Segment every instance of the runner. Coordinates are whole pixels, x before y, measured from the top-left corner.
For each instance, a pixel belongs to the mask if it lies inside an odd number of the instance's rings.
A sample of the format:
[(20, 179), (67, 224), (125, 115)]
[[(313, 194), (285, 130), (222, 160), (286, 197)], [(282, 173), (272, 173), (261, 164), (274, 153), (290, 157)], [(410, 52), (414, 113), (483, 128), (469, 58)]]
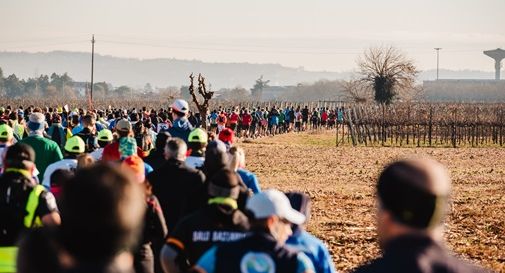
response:
[(210, 123), (210, 131), (212, 132), (216, 132), (217, 128), (217, 121), (219, 114), (218, 116), (217, 110), (213, 110), (210, 115), (209, 117)]
[(372, 272), (376, 273), (387, 272), (428, 272), (432, 273), (445, 272), (487, 272), (455, 257), (443, 246), (443, 220), (449, 208), (449, 199), (451, 184), (447, 169), (438, 162), (427, 159), (418, 159), (414, 160), (403, 160), (394, 162), (386, 167), (379, 176), (376, 188), (378, 208), (376, 218), (379, 245), (383, 251), (382, 257), (376, 259), (363, 266), (359, 267), (355, 272), (362, 273)]
[(86, 153), (90, 153), (94, 151), (98, 146), (98, 145), (96, 137), (96, 133), (98, 130), (96, 126), (97, 126), (95, 118), (92, 115), (88, 114), (90, 115), (85, 115), (82, 119), (81, 123), (82, 125), (82, 129), (78, 132), (73, 134), (80, 137), (83, 140), (85, 144), (85, 151)]
[(210, 181), (208, 191), (210, 198), (207, 205), (181, 221), (176, 227), (172, 234), (168, 238), (162, 252), (162, 262), (166, 272), (186, 272), (189, 267), (193, 266), (203, 253), (212, 247), (218, 244), (234, 241), (244, 238), (249, 227), (248, 217), (238, 210), (237, 200), (240, 192), (238, 177), (230, 169), (223, 169), (216, 174)]
[(125, 119), (120, 119), (116, 124), (116, 132), (118, 136), (118, 139), (104, 147), (104, 150), (102, 154), (102, 160), (107, 161), (118, 161), (127, 157), (131, 155), (131, 150), (136, 150), (138, 156), (142, 158), (144, 157), (144, 153), (141, 148), (137, 147), (136, 140), (132, 137), (133, 135), (132, 127), (129, 121)]
[(224, 112), (221, 112), (218, 117), (217, 120), (217, 131), (218, 135), (224, 128), (226, 128), (227, 121), (228, 121), (227, 117)]
[(0, 178), (0, 269), (4, 272), (16, 272), (16, 262), (17, 244), (24, 234), (26, 230), (43, 225), (58, 225), (60, 222), (60, 217), (54, 196), (42, 186), (38, 185), (32, 179), (35, 166), (34, 162), (35, 154), (34, 150), (30, 146), (21, 143), (17, 143), (8, 149), (5, 158), (5, 172)]
[(236, 109), (234, 110), (233, 110), (230, 116), (229, 120), (230, 126), (229, 126), (232, 131), (236, 131), (238, 123), (239, 123), (239, 117), (238, 110)]
[[(302, 225), (292, 225), (293, 233), (289, 238), (286, 243), (289, 247), (292, 247), (299, 251), (304, 252), (311, 260), (315, 269), (315, 273), (336, 273), (332, 259), (327, 248), (323, 242), (306, 231), (305, 230), (306, 223)], [(292, 207), (306, 216), (306, 220), (310, 219), (310, 212), (311, 204), (310, 197), (304, 193), (294, 192), (286, 193)]]
[(268, 190), (253, 196), (248, 202), (247, 207), (251, 214), (251, 224), (252, 234), (248, 237), (238, 241), (216, 246), (207, 251), (198, 261), (192, 272), (210, 273), (217, 272), (267, 272), (300, 273), (315, 272), (311, 261), (304, 253), (300, 252), (291, 251), (285, 246), (285, 242), (292, 233), (290, 224), (303, 224), (305, 220), (305, 216), (292, 208), (287, 197), (282, 193), (276, 190)]
[(122, 168), (134, 172), (136, 182), (141, 184), (145, 189), (146, 211), (144, 222), (144, 226), (139, 246), (134, 253), (134, 267), (136, 273), (155, 273), (155, 264), (159, 264), (158, 254), (167, 233), (167, 228), (161, 207), (157, 198), (152, 192), (152, 188), (149, 182), (145, 178), (145, 166), (143, 160), (136, 155), (131, 156), (122, 161)]
[(77, 157), (81, 154), (85, 152), (85, 145), (83, 140), (77, 136), (68, 139), (64, 149), (65, 151), (65, 157), (61, 160), (51, 164), (47, 168), (44, 174), (42, 184), (46, 189), (51, 189), (51, 185), (50, 183), (53, 172), (59, 169), (65, 169), (73, 171), (77, 168)]
[(195, 128), (190, 134), (188, 138), (188, 146), (190, 153), (185, 162), (187, 166), (193, 168), (197, 169), (201, 169), (204, 163), (205, 157), (205, 150), (207, 145), (208, 139), (207, 133), (203, 130), (199, 128)]
[(1, 126), (0, 124), (0, 173), (3, 169), (3, 162), (5, 155), (6, 151), (10, 146), (14, 144), (14, 133), (12, 128), (6, 124), (2, 124)]
[(64, 221), (60, 228), (56, 230), (40, 229), (33, 233), (22, 243), (20, 248), (18, 272), (113, 272), (120, 273), (133, 272), (133, 255), (131, 254), (138, 242), (146, 209), (144, 192), (141, 186), (133, 180), (133, 175), (121, 170), (118, 166), (110, 164), (100, 164), (77, 171), (75, 176), (63, 187), (62, 210), (61, 214)]
[(172, 116), (174, 120), (172, 121), (173, 126), (168, 129), (168, 133), (170, 133), (172, 137), (176, 137), (187, 141), (189, 134), (193, 128), (187, 119), (186, 116), (189, 110), (189, 105), (185, 100), (179, 99), (172, 104)]
[(252, 121), (252, 117), (248, 110), (247, 109), (243, 112), (245, 113), (242, 115), (241, 123), (241, 127), (240, 136), (245, 137), (245, 138), (249, 137), (249, 133), (251, 126)]
[(184, 162), (186, 159), (187, 147), (185, 142), (178, 138), (172, 138), (167, 141), (165, 149), (166, 163), (148, 175), (148, 179), (151, 183), (153, 187), (153, 192), (159, 199), (163, 211), (167, 226), (169, 232), (172, 231), (178, 221), (203, 206), (205, 192), (204, 185), (205, 177), (202, 172), (186, 166)]
[(236, 172), (241, 178), (244, 183), (252, 192), (254, 194), (261, 192), (260, 185), (259, 187), (259, 182), (255, 174), (245, 169), (245, 153), (243, 149), (239, 147), (235, 146), (229, 150), (230, 159), (229, 160), (229, 167)]
[(29, 136), (19, 142), (27, 144), (33, 148), (35, 152), (35, 164), (39, 172), (38, 177), (39, 181), (42, 181), (44, 172), (49, 165), (53, 163), (61, 160), (63, 156), (59, 147), (57, 143), (49, 139), (43, 137), (44, 131), (46, 124), (44, 114), (37, 112), (30, 115), (28, 126), (30, 131)]
[(65, 145), (66, 141), (66, 134), (65, 129), (62, 125), (62, 117), (57, 114), (53, 114), (52, 119), (52, 123), (50, 127), (48, 129), (47, 133), (51, 140), (55, 141), (59, 146), (61, 150), (64, 150)]
[(97, 142), (99, 147), (93, 151), (90, 155), (97, 161), (102, 159), (103, 152), (105, 147), (113, 142), (113, 135), (111, 131), (107, 129), (104, 129), (99, 132), (98, 133), (97, 138)]
[(227, 149), (228, 150), (233, 144), (235, 140), (234, 132), (233, 130), (229, 128), (224, 128), (219, 134), (218, 139), (221, 141), (226, 145)]
[(309, 110), (307, 105), (306, 104), (302, 110), (301, 109), (302, 121), (302, 130), (306, 130), (308, 125), (309, 115)]
[(155, 170), (159, 169), (166, 161), (164, 153), (165, 148), (167, 140), (171, 137), (169, 133), (165, 131), (158, 133), (155, 143), (155, 147), (154, 149), (150, 151), (149, 156), (145, 159), (145, 163), (149, 164)]

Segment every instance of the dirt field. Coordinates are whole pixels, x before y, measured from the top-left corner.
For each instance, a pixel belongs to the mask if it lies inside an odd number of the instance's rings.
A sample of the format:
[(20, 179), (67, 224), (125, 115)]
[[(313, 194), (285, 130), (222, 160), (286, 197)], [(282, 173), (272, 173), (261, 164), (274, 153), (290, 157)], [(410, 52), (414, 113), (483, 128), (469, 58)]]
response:
[(453, 183), (452, 209), (446, 225), (446, 239), (451, 249), (458, 255), (499, 272), (505, 272), (505, 252), (502, 248), (505, 244), (505, 148), (398, 148), (378, 147), (372, 148), (334, 147), (334, 136), (330, 133), (320, 134), (304, 133), (298, 134), (294, 133), (273, 137), (269, 137), (242, 144), (247, 154), (247, 167), (258, 175), (262, 188), (278, 188), (285, 191), (298, 190), (309, 194), (313, 199), (312, 218), (307, 229), (326, 242), (333, 256), (337, 270), (347, 272), (367, 260), (380, 254), (376, 240), (374, 221), (374, 186), (376, 177), (385, 164), (397, 158), (414, 155), (430, 156), (447, 165), (451, 172)]

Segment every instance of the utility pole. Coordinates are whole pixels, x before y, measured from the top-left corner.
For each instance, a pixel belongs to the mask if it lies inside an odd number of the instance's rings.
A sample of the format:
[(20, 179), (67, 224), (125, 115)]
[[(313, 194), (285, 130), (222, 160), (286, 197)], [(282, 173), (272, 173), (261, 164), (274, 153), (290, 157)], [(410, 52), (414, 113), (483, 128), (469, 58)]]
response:
[(443, 48), (433, 48), (436, 50), (437, 54), (437, 80), (439, 80), (439, 51)]
[(94, 65), (94, 46), (95, 42), (94, 35), (93, 33), (91, 42), (92, 44), (92, 48), (91, 71), (91, 79), (90, 96), (90, 101), (94, 100), (93, 99), (93, 83)]

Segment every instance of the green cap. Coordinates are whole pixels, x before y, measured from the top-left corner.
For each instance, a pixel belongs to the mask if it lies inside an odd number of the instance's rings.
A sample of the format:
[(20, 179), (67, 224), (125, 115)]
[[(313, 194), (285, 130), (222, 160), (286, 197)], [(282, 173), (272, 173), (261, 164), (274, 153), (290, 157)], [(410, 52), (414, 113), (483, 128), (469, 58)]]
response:
[(97, 137), (99, 141), (112, 141), (113, 139), (113, 135), (111, 131), (107, 129), (102, 129), (104, 130), (99, 131)]
[(188, 142), (205, 143), (207, 143), (208, 139), (208, 137), (207, 133), (203, 130), (199, 128), (197, 128), (192, 131), (191, 132), (188, 137)]
[(64, 148), (65, 150), (66, 151), (72, 153), (84, 153), (85, 149), (85, 144), (81, 137), (77, 136), (72, 136), (74, 137), (69, 138), (66, 143)]
[(0, 139), (2, 139), (9, 140), (13, 138), (13, 130), (10, 126), (6, 124), (2, 124), (1, 126), (0, 124)]

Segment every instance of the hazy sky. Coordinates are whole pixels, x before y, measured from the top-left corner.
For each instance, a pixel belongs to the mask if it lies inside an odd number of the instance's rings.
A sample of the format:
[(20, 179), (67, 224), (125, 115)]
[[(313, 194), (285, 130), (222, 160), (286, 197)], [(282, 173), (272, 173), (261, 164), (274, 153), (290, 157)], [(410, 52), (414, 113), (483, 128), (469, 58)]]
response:
[(505, 0), (275, 0), (247, 0), (135, 1), (89, 0), (84, 1), (58, 0), (2, 0), (0, 10), (0, 51), (26, 51), (33, 52), (59, 50), (89, 51), (91, 34), (95, 33), (97, 53), (116, 56), (138, 58), (158, 58), (196, 59), (211, 62), (231, 62), (276, 63), (292, 67), (303, 67), (308, 70), (342, 71), (355, 69), (356, 58), (366, 47), (381, 45), (394, 45), (404, 51), (422, 69), (436, 68), (436, 55), (433, 47), (442, 47), (440, 63), (441, 68), (458, 69), (474, 69), (492, 71), (494, 67), (492, 60), (482, 54), (483, 49), (505, 48)]

